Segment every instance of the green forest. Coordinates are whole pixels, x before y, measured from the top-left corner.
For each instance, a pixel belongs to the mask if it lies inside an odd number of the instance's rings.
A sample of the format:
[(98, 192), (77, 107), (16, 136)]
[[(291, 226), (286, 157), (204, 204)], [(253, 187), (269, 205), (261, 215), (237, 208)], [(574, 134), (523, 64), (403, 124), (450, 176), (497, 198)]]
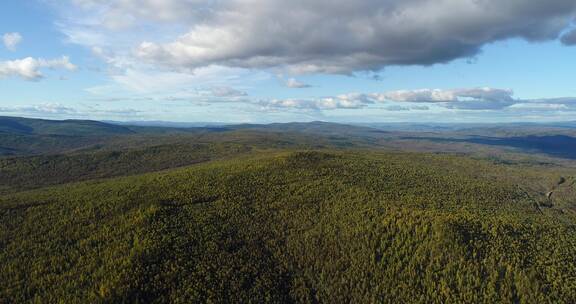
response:
[(261, 144), (264, 135), (226, 140), (213, 134), (212, 143), (191, 142), (180, 134), (159, 144), (88, 150), (49, 155), (0, 157), (0, 303), (576, 303), (576, 170), (562, 166), (505, 162), (453, 154), (392, 151), (372, 148), (312, 147), (304, 140), (276, 138), (276, 145)]

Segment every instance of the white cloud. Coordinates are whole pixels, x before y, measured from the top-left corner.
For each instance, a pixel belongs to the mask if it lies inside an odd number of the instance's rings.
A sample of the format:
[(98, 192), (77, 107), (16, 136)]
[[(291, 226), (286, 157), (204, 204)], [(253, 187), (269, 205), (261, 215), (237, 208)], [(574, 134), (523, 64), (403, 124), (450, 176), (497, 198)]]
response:
[(403, 106), (405, 105), (391, 105), (385, 108), (385, 109), (389, 111), (395, 111), (399, 112), (406, 111), (427, 111), (431, 109), (427, 106), (423, 105)]
[(527, 103), (522, 103), (516, 104), (511, 106), (510, 109), (517, 110), (543, 111), (557, 111), (576, 110), (564, 104), (544, 103), (535, 103), (525, 102)]
[(441, 106), (452, 109), (471, 110), (489, 110), (502, 109), (510, 106), (518, 102), (513, 97), (513, 91), (508, 89), (484, 88), (460, 88), (447, 90), (437, 89), (404, 90), (381, 93), (371, 94), (371, 97), (381, 102), (391, 101), (396, 102), (427, 103), (437, 103), (442, 104)]
[(304, 83), (303, 83), (299, 81), (294, 78), (290, 78), (285, 82), (286, 87), (291, 88), (299, 89), (304, 88), (310, 88), (311, 86), (311, 85)]
[(363, 108), (373, 103), (373, 101), (364, 94), (351, 93), (349, 94), (345, 94), (333, 97), (328, 97), (316, 99), (275, 99), (264, 101), (260, 101), (260, 105), (266, 108), (286, 108), (310, 110), (324, 110), (347, 109), (358, 109)]
[[(485, 88), (459, 88), (450, 90), (434, 89), (406, 90), (369, 94), (367, 96), (377, 102), (389, 103), (391, 102), (396, 104), (388, 107), (388, 109), (397, 110), (427, 110), (429, 104), (434, 104), (441, 107), (458, 110), (500, 110), (504, 109), (516, 111), (522, 110), (541, 111), (572, 111), (576, 110), (576, 98), (569, 98), (520, 99), (514, 98), (514, 92), (509, 89)], [(410, 106), (400, 105), (406, 103), (413, 104)], [(419, 109), (419, 104), (424, 107)]]
[(520, 100), (515, 104), (509, 107), (512, 110), (539, 111), (545, 112), (556, 111), (561, 112), (559, 111), (565, 112), (576, 111), (576, 98), (551, 98), (549, 99), (540, 99), (524, 100)]
[(40, 58), (39, 59), (28, 57), (23, 59), (4, 61), (0, 61), (0, 78), (17, 76), (15, 77), (20, 77), (26, 80), (38, 80), (44, 77), (41, 70), (45, 68), (50, 69), (64, 69), (69, 71), (73, 71), (77, 69), (76, 65), (71, 63), (68, 57), (64, 56), (60, 58), (48, 60)]
[(372, 94), (372, 97), (380, 101), (414, 102), (425, 102), (429, 103), (436, 102), (454, 102), (466, 100), (502, 101), (512, 101), (513, 91), (508, 89), (482, 88), (461, 88), (448, 90), (436, 89), (401, 90), (382, 93)]
[(54, 115), (75, 114), (77, 113), (76, 109), (69, 107), (63, 105), (58, 103), (44, 103), (44, 104), (25, 106), (4, 107), (0, 107), (0, 112), (17, 113), (35, 114), (48, 115)]
[(107, 119), (111, 117), (124, 118), (130, 117), (132, 118), (141, 116), (146, 113), (145, 111), (128, 108), (109, 108), (103, 109), (98, 105), (78, 105), (73, 107), (59, 103), (49, 102), (39, 104), (16, 106), (0, 107), (0, 113), (8, 113), (16, 115), (21, 115), (35, 117), (68, 118), (82, 118), (99, 117)]
[[(139, 94), (147, 94), (162, 95), (166, 98), (179, 93), (200, 88), (249, 86), (272, 77), (268, 73), (220, 66), (209, 66), (198, 68), (193, 71), (178, 71), (143, 62), (132, 53), (134, 47), (144, 39), (161, 40), (176, 37), (175, 33), (184, 30), (179, 26), (170, 22), (189, 18), (189, 13), (181, 4), (194, 1), (168, 0), (164, 1), (152, 0), (133, 1), (129, 0), (116, 1), (100, 0), (71, 0), (67, 1), (51, 1), (61, 14), (57, 24), (58, 28), (67, 38), (67, 42), (79, 45), (92, 52), (95, 57), (105, 64), (105, 68), (98, 69), (108, 75), (111, 81), (109, 83), (86, 89), (90, 94), (116, 96)], [(126, 18), (135, 20), (140, 26), (117, 27), (102, 24), (104, 18), (111, 18), (108, 13), (110, 10), (121, 11)], [(71, 1), (78, 6), (69, 6)], [(165, 16), (158, 19), (160, 15)]]
[(448, 103), (443, 105), (445, 107), (450, 109), (467, 110), (499, 110), (508, 108), (513, 105), (519, 101), (507, 100), (498, 101), (496, 100), (484, 100), (478, 99), (480, 100), (472, 100), (457, 102)]
[(276, 99), (268, 101), (261, 101), (260, 104), (267, 107), (322, 110), (345, 109), (357, 109), (364, 108), (372, 104), (378, 103), (389, 104), (384, 108), (390, 111), (423, 111), (431, 109), (425, 104), (435, 104), (438, 106), (451, 109), (472, 110), (490, 110), (506, 108), (522, 101), (513, 99), (513, 91), (505, 89), (485, 88), (460, 88), (450, 90), (432, 89), (406, 90), (367, 94), (357, 93), (345, 94), (333, 97), (328, 97), (312, 99)]
[(23, 39), (23, 38), (20, 33), (15, 32), (13, 33), (7, 33), (2, 36), (2, 40), (4, 45), (8, 50), (12, 51), (16, 51), (16, 49), (18, 45)]
[(246, 92), (242, 91), (229, 87), (223, 86), (218, 86), (220, 87), (215, 87), (211, 88), (211, 92), (213, 96), (218, 97), (241, 97), (249, 95)]

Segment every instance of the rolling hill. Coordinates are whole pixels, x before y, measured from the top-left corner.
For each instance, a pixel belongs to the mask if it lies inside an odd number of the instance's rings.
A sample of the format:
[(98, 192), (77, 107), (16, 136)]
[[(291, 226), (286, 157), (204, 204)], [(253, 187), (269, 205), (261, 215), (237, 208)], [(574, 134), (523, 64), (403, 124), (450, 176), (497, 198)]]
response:
[(89, 152), (101, 150), (112, 151), (135, 149), (174, 144), (214, 143), (231, 142), (264, 147), (301, 148), (358, 148), (441, 153), (460, 153), (482, 158), (496, 158), (505, 161), (531, 161), (543, 163), (557, 163), (573, 166), (576, 155), (573, 148), (576, 142), (576, 132), (566, 124), (534, 125), (447, 125), (438, 126), (420, 125), (350, 125), (321, 122), (273, 124), (264, 125), (250, 124), (198, 127), (183, 127), (184, 123), (171, 127), (148, 126), (144, 123), (138, 126), (79, 120), (56, 121), (5, 117), (0, 117), (0, 156), (24, 156)]
[[(18, 126), (6, 124), (0, 146), (9, 146), (15, 141), (26, 147), (27, 153), (0, 158), (0, 303), (250, 303), (574, 303), (576, 299), (576, 172), (568, 158), (546, 158), (534, 152), (514, 154), (485, 143), (457, 142), (456, 136), (444, 141), (435, 140), (442, 134), (421, 133), (415, 139), (401, 139), (407, 134), (324, 123), (179, 129), (122, 126), (118, 127), (76, 121), (71, 123), (99, 129), (94, 134), (84, 131), (29, 131), (43, 122), (21, 122)], [(71, 142), (60, 141), (52, 151), (42, 140), (69, 138)]]
[(162, 303), (219, 302), (323, 303), (352, 302), (414, 303), (445, 302), (491, 303), (498, 302), (573, 302), (576, 298), (576, 233), (574, 205), (551, 206), (537, 187), (554, 184), (555, 173), (499, 165), (461, 157), (407, 153), (304, 151), (300, 152), (266, 152), (153, 174), (65, 185), (0, 196), (0, 261), (1, 299), (5, 302), (154, 302)]
[(13, 117), (0, 117), (0, 133), (31, 135), (49, 135), (72, 136), (98, 136), (124, 134), (136, 133), (129, 128), (96, 121), (78, 120), (66, 120), (60, 121), (52, 120), (32, 119)]

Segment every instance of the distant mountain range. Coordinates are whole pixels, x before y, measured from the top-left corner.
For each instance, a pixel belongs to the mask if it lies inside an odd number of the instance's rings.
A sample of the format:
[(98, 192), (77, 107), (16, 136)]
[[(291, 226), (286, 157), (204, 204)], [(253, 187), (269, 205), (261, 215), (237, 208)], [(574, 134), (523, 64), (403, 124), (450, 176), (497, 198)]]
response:
[[(125, 121), (63, 120), (34, 119), (15, 117), (0, 117), (0, 132), (9, 133), (55, 135), (91, 135), (114, 134), (128, 134), (145, 130), (149, 132), (155, 129), (140, 129), (145, 127), (180, 129), (201, 128), (252, 129), (262, 129), (284, 131), (313, 132), (330, 130), (334, 132), (344, 131), (354, 127), (358, 130), (370, 131), (367, 129), (374, 129), (392, 131), (415, 132), (438, 132), (487, 129), (520, 129), (525, 128), (545, 130), (551, 128), (576, 129), (576, 121), (540, 123), (533, 123), (527, 122), (498, 124), (494, 123), (372, 123), (336, 123), (319, 121), (284, 123), (258, 124), (240, 124), (216, 122), (178, 122), (156, 121)], [(373, 130), (369, 132), (377, 132)]]
[(537, 128), (565, 128), (576, 129), (576, 121), (568, 121), (566, 122), (558, 122), (536, 123), (527, 122), (507, 123), (352, 123), (355, 125), (359, 125), (379, 129), (401, 131), (451, 131), (475, 129), (482, 129), (505, 128), (510, 129), (521, 128), (525, 128), (527, 127), (532, 129)]
[(65, 152), (98, 148), (112, 149), (124, 143), (132, 145), (154, 145), (155, 141), (162, 142), (177, 140), (162, 135), (170, 135), (188, 138), (189, 141), (208, 140), (220, 140), (224, 137), (237, 142), (249, 142), (260, 141), (263, 145), (270, 144), (296, 147), (333, 147), (380, 148), (415, 151), (462, 153), (494, 157), (502, 157), (508, 153), (524, 153), (566, 159), (576, 159), (576, 122), (488, 124), (426, 124), (396, 123), (362, 124), (341, 124), (317, 121), (305, 122), (262, 124), (245, 124), (229, 125), (217, 123), (175, 123), (155, 121), (151, 122), (105, 122), (85, 120), (67, 120), (61, 121), (12, 117), (0, 117), (0, 155), (27, 155)]

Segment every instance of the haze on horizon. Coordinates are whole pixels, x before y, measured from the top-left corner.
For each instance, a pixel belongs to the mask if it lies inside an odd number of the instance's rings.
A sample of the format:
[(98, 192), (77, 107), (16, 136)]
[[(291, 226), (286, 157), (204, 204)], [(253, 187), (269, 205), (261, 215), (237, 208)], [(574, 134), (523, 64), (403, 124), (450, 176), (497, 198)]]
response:
[(576, 36), (576, 2), (572, 0), (535, 0), (531, 1), (463, 0), (316, 0), (300, 1), (260, 0), (25, 0), (0, 3), (0, 115), (58, 119), (70, 118), (127, 121), (149, 121), (258, 123), (319, 120), (337, 122), (427, 122), (439, 123), (462, 122), (546, 122), (574, 120), (576, 93), (573, 77)]

